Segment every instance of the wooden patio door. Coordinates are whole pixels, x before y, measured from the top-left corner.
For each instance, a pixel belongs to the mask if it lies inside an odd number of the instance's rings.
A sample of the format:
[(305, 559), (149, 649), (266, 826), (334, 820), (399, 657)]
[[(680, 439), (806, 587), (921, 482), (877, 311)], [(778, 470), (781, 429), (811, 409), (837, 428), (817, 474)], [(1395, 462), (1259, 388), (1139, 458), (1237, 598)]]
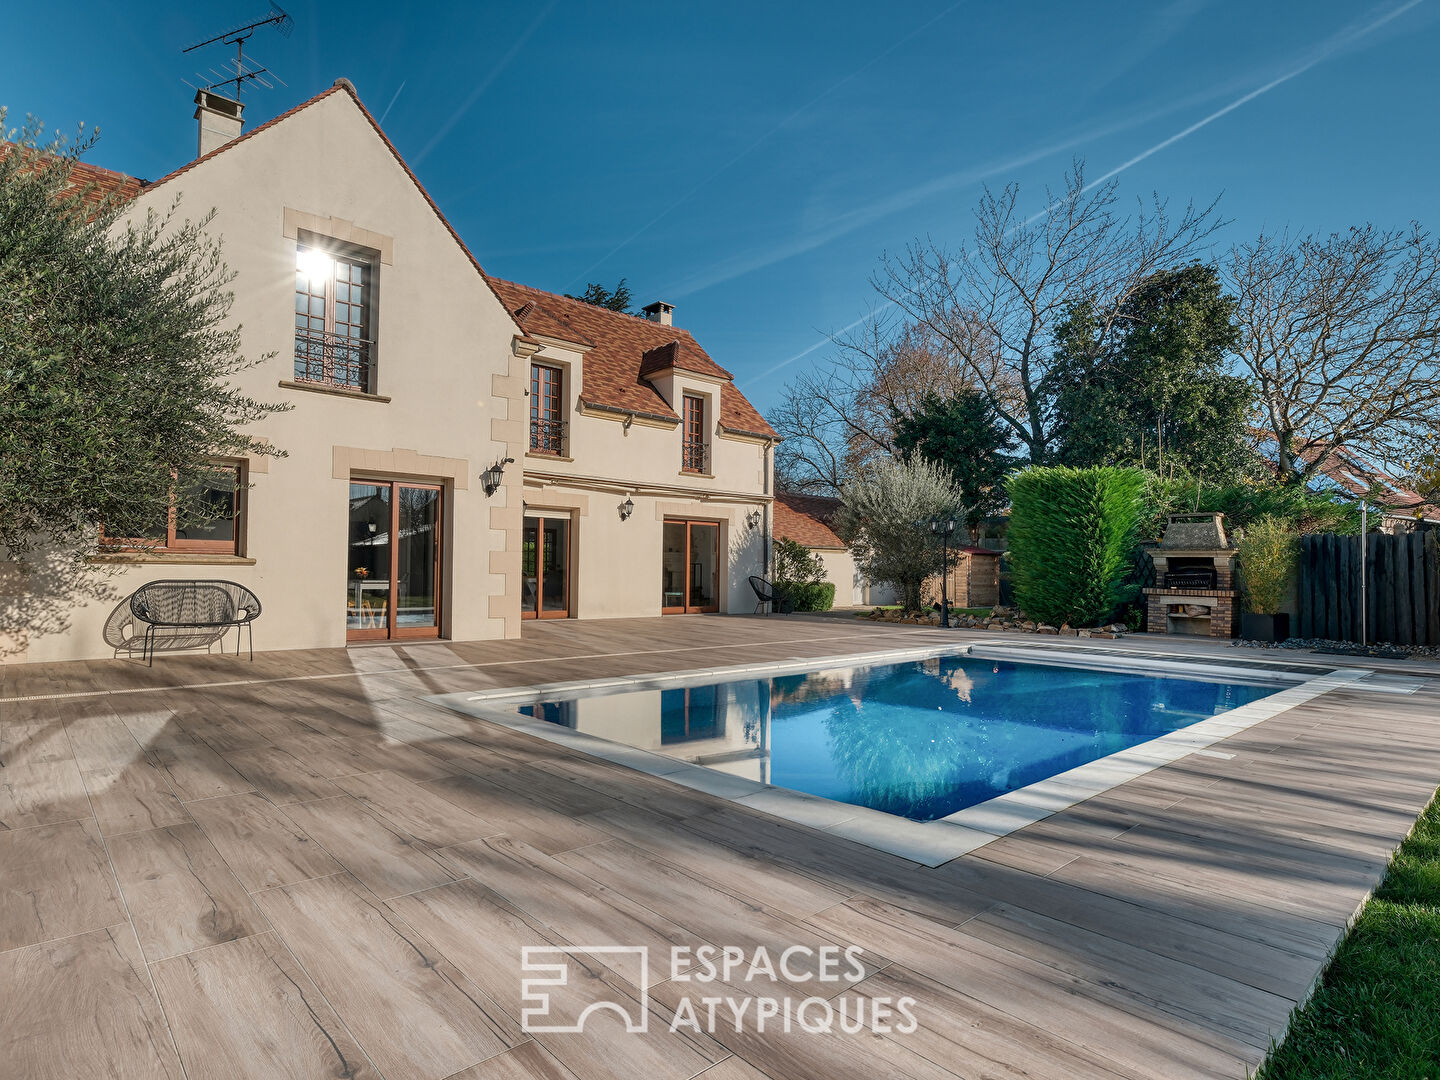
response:
[(663, 524), (662, 555), (662, 613), (669, 614), (717, 612), (719, 608), (720, 567), (719, 560), (719, 524), (712, 522), (666, 519)]
[(522, 618), (569, 618), (570, 579), (569, 570), (570, 517), (535, 517), (525, 517), (522, 545)]
[(346, 557), (346, 640), (366, 640), (438, 638), (440, 630), (440, 593), (443, 581), (442, 506), (443, 489), (438, 485), (357, 479), (350, 483), (349, 530)]

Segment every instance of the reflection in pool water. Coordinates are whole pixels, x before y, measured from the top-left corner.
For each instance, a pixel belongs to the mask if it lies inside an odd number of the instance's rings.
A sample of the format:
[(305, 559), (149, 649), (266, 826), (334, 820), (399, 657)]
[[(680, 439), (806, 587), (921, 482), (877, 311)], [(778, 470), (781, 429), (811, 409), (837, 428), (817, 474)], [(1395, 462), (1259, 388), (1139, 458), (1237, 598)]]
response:
[(602, 737), (771, 784), (927, 822), (1266, 696), (1274, 687), (979, 660), (964, 656), (547, 702), (521, 708), (523, 713)]

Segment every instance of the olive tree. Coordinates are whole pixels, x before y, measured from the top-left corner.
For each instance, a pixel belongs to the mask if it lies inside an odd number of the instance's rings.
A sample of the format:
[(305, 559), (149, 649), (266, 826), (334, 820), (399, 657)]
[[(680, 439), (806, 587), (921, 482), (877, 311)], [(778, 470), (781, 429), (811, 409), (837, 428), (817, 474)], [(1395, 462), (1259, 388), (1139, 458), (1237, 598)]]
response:
[(920, 457), (879, 459), (845, 483), (841, 490), (841, 506), (834, 521), (838, 534), (850, 544), (856, 567), (870, 582), (893, 585), (900, 593), (907, 610), (919, 609), (923, 581), (941, 571), (941, 545), (925, 524), (932, 518), (953, 516), (963, 521), (965, 516), (960, 489), (947, 468)]
[(40, 588), (42, 572), (52, 586), (71, 574), (79, 586), (104, 527), (109, 536), (147, 536), (172, 511), (199, 523), (210, 513), (200, 492), (216, 483), (215, 459), (277, 452), (242, 431), (245, 426), (280, 408), (245, 396), (228, 380), (251, 363), (241, 351), (240, 326), (228, 321), (231, 276), (216, 241), (205, 234), (210, 217), (182, 221), (177, 206), (124, 223), (125, 200), (98, 187), (78, 162), (89, 143), (60, 138), (42, 143), (40, 126), (32, 120), (0, 147), (0, 560), (8, 559), (2, 621), (24, 622), (20, 598)]

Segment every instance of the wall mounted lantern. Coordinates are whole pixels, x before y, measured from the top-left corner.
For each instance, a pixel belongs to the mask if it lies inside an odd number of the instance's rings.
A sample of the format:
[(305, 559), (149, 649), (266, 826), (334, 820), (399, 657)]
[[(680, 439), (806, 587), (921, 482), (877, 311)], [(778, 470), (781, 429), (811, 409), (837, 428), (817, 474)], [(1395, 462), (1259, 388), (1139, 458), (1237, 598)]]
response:
[(482, 487), (487, 497), (492, 496), (501, 486), (503, 479), (504, 465), (515, 463), (512, 457), (506, 457), (486, 469), (481, 475)]
[(746, 521), (749, 528), (753, 530), (759, 526), (762, 519), (762, 512), (758, 509), (753, 509), (746, 514)]
[(621, 520), (625, 521), (633, 514), (634, 508), (633, 500), (627, 496), (626, 500), (618, 505), (618, 512)]

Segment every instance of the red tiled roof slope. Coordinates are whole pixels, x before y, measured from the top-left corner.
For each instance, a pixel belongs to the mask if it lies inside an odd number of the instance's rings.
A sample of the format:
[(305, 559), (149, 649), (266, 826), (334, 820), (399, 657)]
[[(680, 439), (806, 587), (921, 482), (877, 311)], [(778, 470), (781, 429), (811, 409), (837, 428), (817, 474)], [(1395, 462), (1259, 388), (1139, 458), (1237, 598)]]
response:
[[(144, 181), (120, 172), (93, 165), (82, 161), (71, 161), (67, 188), (69, 192), (83, 193), (86, 203), (96, 206), (112, 198), (128, 201), (136, 197), (144, 187)], [(0, 142), (0, 156), (9, 154), (15, 146), (14, 142)], [(41, 156), (49, 158), (48, 152), (40, 151)]]
[(672, 367), (721, 379), (720, 424), (728, 430), (765, 437), (775, 437), (775, 432), (733, 383), (730, 373), (715, 363), (687, 331), (494, 277), (490, 282), (513, 317), (528, 334), (539, 334), (591, 346), (584, 359), (584, 399), (585, 404), (677, 420), (676, 412), (646, 376)]
[(835, 498), (777, 491), (774, 504), (775, 510), (774, 532), (777, 539), (790, 539), (808, 548), (843, 549), (849, 547), (833, 530), (830, 523), (840, 505), (840, 500)]

